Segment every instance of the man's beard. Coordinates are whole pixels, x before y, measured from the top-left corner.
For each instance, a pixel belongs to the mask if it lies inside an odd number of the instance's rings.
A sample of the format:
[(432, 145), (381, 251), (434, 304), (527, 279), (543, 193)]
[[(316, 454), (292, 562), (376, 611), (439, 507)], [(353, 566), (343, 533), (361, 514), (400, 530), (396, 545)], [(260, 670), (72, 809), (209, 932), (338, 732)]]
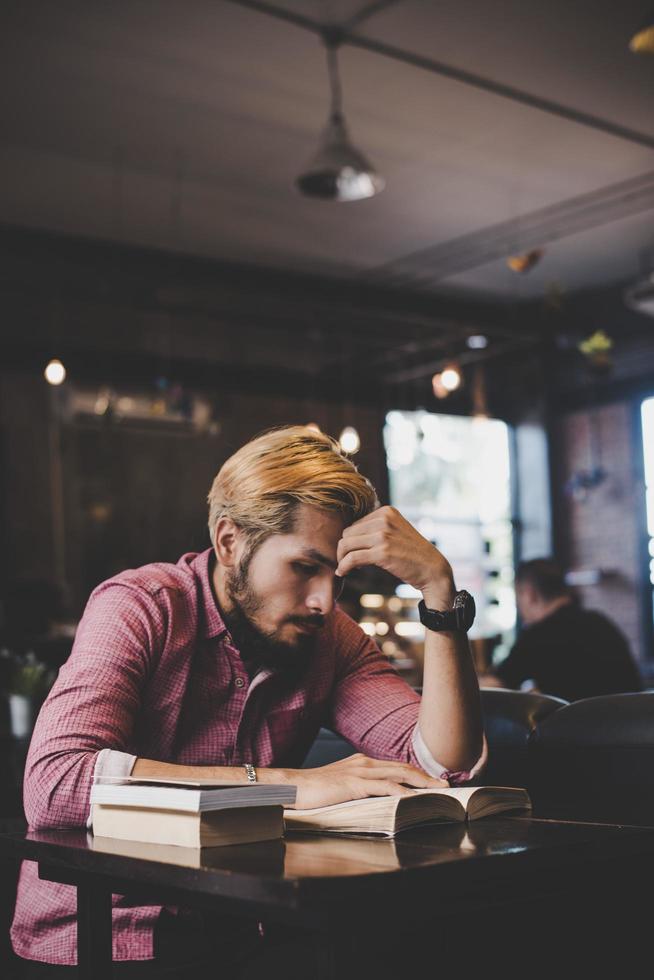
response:
[[(282, 674), (290, 681), (299, 680), (307, 669), (317, 645), (318, 633), (312, 634), (298, 633), (295, 642), (289, 643), (279, 639), (276, 631), (265, 632), (256, 624), (255, 617), (264, 605), (261, 598), (253, 589), (249, 579), (248, 571), (252, 554), (245, 556), (238, 568), (226, 574), (226, 590), (232, 606), (229, 612), (223, 610), (223, 617), (235, 645), (248, 665), (254, 668), (268, 668)], [(301, 617), (288, 617), (285, 622), (324, 625), (325, 616)]]

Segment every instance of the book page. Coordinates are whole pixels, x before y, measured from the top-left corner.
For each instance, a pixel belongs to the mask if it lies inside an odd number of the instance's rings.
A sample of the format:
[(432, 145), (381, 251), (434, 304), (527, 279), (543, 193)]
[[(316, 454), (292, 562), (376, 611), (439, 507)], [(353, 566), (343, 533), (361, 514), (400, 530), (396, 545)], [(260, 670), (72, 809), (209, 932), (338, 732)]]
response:
[(208, 778), (202, 778), (192, 779), (172, 777), (139, 777), (129, 776), (123, 777), (101, 776), (94, 780), (97, 784), (114, 785), (146, 785), (200, 788), (245, 788), (251, 784), (243, 783), (237, 783), (227, 780), (219, 780)]
[(297, 814), (318, 815), (325, 813), (331, 813), (348, 807), (348, 809), (362, 806), (387, 808), (389, 801), (396, 801), (401, 798), (400, 793), (396, 796), (371, 796), (315, 808), (290, 810), (289, 815)]
[(443, 788), (421, 789), (414, 789), (414, 792), (421, 795), (426, 794), (448, 796), (457, 799), (463, 808), (467, 809), (468, 803), (470, 799), (481, 787), (445, 787)]

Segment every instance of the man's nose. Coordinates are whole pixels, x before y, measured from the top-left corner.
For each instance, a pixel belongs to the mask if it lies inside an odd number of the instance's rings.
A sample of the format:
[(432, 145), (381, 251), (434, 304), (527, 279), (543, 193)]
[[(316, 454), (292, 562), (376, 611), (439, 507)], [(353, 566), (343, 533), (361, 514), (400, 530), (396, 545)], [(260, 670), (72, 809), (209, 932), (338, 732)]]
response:
[(337, 599), (340, 589), (340, 580), (335, 576), (331, 575), (327, 575), (312, 583), (311, 590), (307, 598), (307, 605), (313, 612), (319, 612), (324, 615), (331, 611)]

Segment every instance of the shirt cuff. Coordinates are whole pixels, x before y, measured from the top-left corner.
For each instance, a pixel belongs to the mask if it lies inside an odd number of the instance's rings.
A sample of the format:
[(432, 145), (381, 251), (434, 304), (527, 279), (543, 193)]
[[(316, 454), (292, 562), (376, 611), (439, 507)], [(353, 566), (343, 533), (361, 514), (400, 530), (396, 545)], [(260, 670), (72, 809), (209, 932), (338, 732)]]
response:
[(412, 740), (413, 749), (417, 760), (420, 766), (427, 774), (437, 778), (445, 779), (452, 785), (457, 785), (468, 782), (480, 772), (486, 764), (488, 756), (488, 746), (485, 734), (483, 737), (482, 754), (471, 770), (455, 771), (447, 770), (433, 757), (420, 732), (419, 723), (417, 723), (413, 733)]
[[(121, 751), (109, 749), (102, 749), (97, 755), (93, 777), (94, 782), (100, 777), (113, 777), (124, 778), (130, 775), (137, 758), (138, 757)], [(87, 827), (92, 827), (92, 807), (90, 807), (87, 822)]]

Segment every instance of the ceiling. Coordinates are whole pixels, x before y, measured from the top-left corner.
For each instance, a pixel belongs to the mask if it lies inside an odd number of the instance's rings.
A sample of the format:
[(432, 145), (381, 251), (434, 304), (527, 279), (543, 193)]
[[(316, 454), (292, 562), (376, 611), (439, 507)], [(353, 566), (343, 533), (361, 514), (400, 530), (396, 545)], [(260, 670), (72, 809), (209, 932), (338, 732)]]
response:
[[(646, 0), (511, 0), (332, 2), (278, 0), (275, 6), (243, 0), (57, 0), (15, 0), (4, 5), (0, 66), (0, 222), (274, 268), (503, 301), (534, 299), (552, 290), (574, 292), (628, 280), (654, 260), (654, 57), (631, 55), (627, 42), (652, 5)], [(373, 199), (344, 205), (311, 200), (298, 195), (292, 182), (314, 150), (328, 111), (328, 89), (320, 25), (343, 25), (346, 35), (340, 53), (345, 112), (353, 139), (387, 179), (386, 191)], [(543, 260), (526, 276), (517, 276), (506, 268), (505, 255), (538, 246), (547, 248)]]

